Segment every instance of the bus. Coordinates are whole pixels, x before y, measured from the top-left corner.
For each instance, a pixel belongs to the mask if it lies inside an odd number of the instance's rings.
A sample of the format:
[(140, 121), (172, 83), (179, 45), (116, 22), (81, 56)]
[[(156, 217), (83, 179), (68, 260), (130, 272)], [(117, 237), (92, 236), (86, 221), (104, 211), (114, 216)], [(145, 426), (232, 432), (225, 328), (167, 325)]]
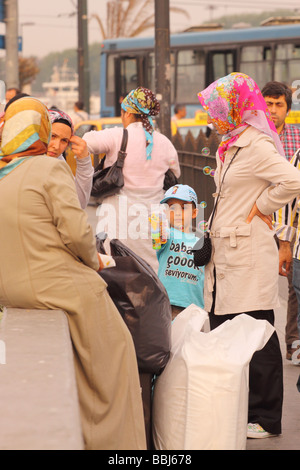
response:
[[(217, 79), (232, 72), (242, 72), (252, 77), (261, 89), (267, 81), (274, 80), (284, 82), (291, 86), (296, 80), (300, 84), (300, 24), (290, 24), (292, 25), (264, 26), (252, 28), (179, 33), (170, 36), (171, 86), (171, 106), (176, 103), (185, 104), (188, 112), (187, 117), (193, 118), (200, 105), (196, 94)], [(106, 40), (101, 44), (100, 77), (101, 117), (120, 116), (120, 103), (129, 91), (139, 86), (143, 86), (155, 91), (155, 42), (154, 37), (139, 37), (137, 38), (119, 38)]]

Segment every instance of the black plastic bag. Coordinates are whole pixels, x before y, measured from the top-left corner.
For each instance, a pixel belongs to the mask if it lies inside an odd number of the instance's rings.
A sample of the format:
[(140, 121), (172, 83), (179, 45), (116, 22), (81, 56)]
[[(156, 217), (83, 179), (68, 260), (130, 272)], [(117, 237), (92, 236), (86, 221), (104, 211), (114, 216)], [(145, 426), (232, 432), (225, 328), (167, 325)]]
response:
[[(125, 322), (132, 336), (136, 352), (139, 372), (155, 374), (161, 373), (169, 359), (171, 344), (171, 327), (172, 315), (170, 302), (166, 291), (153, 269), (141, 258), (124, 245), (121, 241), (115, 239), (110, 242), (111, 254), (116, 263), (116, 267), (106, 268), (101, 271), (100, 275), (108, 285), (108, 292)], [(97, 239), (97, 248), (99, 252), (104, 253), (102, 242)]]

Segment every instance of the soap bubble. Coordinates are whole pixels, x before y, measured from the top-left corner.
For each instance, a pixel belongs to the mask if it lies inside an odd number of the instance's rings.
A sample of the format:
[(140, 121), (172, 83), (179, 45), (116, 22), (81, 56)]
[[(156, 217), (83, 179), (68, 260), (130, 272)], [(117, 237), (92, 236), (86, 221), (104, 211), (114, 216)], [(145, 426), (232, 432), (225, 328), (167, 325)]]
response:
[(206, 166), (203, 168), (203, 172), (205, 175), (209, 175), (211, 171), (211, 167), (210, 166)]
[(201, 201), (200, 203), (200, 207), (205, 208), (207, 207), (207, 205), (206, 201)]
[(210, 151), (209, 147), (204, 147), (201, 152), (204, 156), (208, 156), (210, 155)]
[(203, 220), (199, 222), (198, 225), (198, 229), (203, 232), (206, 232), (207, 230), (207, 221)]
[(214, 177), (215, 173), (215, 169), (211, 169), (210, 174), (210, 176)]

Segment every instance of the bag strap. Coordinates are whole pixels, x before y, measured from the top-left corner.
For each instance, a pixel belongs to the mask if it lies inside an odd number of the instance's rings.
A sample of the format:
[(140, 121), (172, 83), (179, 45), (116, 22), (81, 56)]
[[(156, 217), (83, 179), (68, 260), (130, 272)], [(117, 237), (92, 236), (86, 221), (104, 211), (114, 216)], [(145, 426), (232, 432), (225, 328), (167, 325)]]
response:
[(221, 190), (224, 180), (226, 174), (231, 164), (241, 148), (238, 148), (237, 150), (230, 161), (224, 173), (221, 183), (216, 201), (214, 205), (214, 206), (210, 220), (208, 231), (210, 231), (212, 224), (213, 219), (215, 214), (216, 208), (220, 198)]
[[(123, 131), (123, 135), (120, 149), (118, 153), (118, 158), (119, 160), (120, 152), (122, 152), (121, 157), (122, 159), (123, 157), (123, 164), (120, 166), (123, 166), (124, 162), (124, 160), (127, 154), (125, 152), (127, 147), (128, 139), (128, 133), (127, 129), (124, 128)], [(95, 169), (94, 172), (101, 170), (103, 170), (104, 166), (105, 158), (106, 160), (106, 155), (104, 155), (100, 162)], [(121, 165), (116, 165), (119, 166)]]
[(127, 128), (124, 128), (123, 131), (123, 135), (120, 151), (125, 152), (127, 147), (128, 139), (128, 132)]
[(128, 140), (128, 132), (126, 128), (124, 128), (123, 131), (123, 136), (122, 140), (121, 147), (118, 153), (118, 157), (116, 162), (116, 166), (120, 168), (123, 168), (125, 159), (127, 154), (126, 151)]

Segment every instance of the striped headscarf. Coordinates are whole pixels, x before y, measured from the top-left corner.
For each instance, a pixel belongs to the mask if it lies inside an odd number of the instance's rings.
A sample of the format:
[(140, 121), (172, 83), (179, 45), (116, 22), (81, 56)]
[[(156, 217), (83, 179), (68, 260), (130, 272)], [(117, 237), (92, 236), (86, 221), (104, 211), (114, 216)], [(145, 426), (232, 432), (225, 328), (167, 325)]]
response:
[(151, 160), (151, 154), (153, 146), (153, 133), (154, 129), (152, 117), (158, 115), (160, 110), (160, 105), (157, 99), (152, 91), (146, 88), (138, 87), (137, 89), (133, 90), (126, 96), (121, 105), (122, 109), (130, 113), (136, 114), (140, 116), (142, 120), (142, 122), (146, 137), (146, 146), (147, 160)]
[(204, 90), (198, 94), (199, 100), (211, 119), (221, 130), (225, 132), (218, 150), (219, 158), (224, 162), (226, 151), (235, 143), (239, 136), (248, 126), (252, 126), (264, 133), (273, 139), (279, 154), (284, 155), (284, 151), (264, 99), (259, 88), (252, 78), (242, 73), (232, 73), (215, 81)]
[(22, 163), (28, 158), (33, 156), (46, 154), (48, 145), (51, 135), (51, 125), (49, 113), (45, 105), (37, 99), (30, 97), (25, 97), (16, 101), (9, 106), (3, 118), (4, 123), (3, 127), (2, 138), (0, 153), (0, 179), (7, 175), (17, 166)]

